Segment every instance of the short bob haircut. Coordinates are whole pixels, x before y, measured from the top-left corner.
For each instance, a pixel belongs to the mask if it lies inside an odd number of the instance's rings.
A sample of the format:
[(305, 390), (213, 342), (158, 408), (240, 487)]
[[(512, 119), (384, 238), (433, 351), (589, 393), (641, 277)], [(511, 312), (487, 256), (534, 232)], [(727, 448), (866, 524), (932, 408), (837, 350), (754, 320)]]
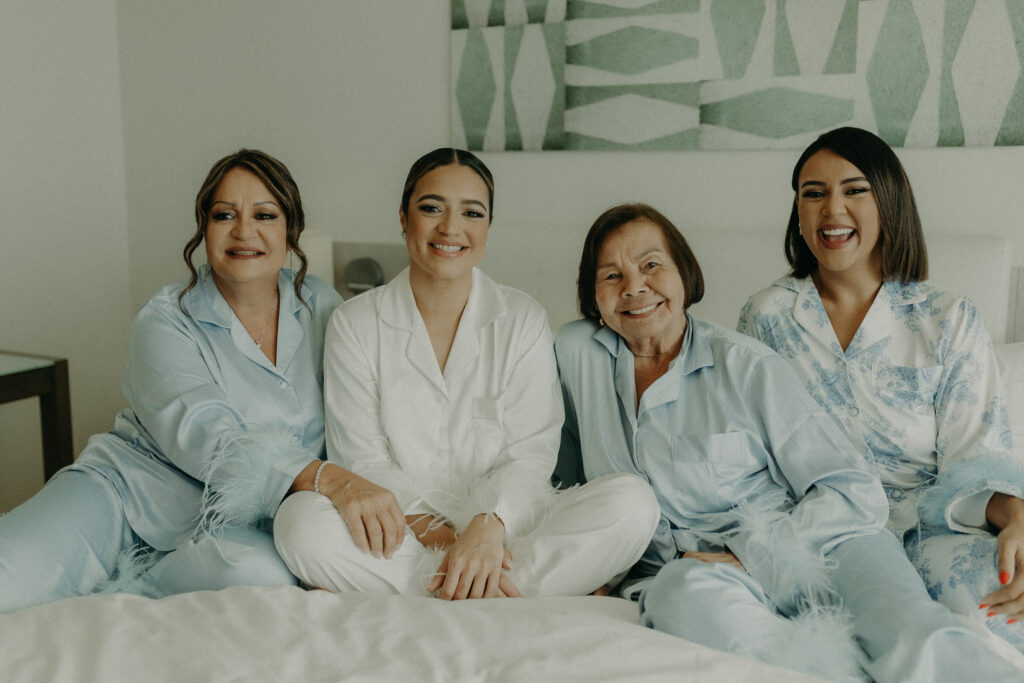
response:
[(920, 219), (910, 182), (899, 160), (891, 148), (879, 137), (865, 130), (853, 127), (842, 127), (823, 134), (804, 151), (797, 162), (792, 175), (792, 187), (796, 195), (788, 224), (785, 241), (785, 255), (792, 269), (792, 275), (799, 278), (806, 277), (817, 269), (817, 261), (804, 241), (800, 231), (797, 203), (799, 199), (799, 176), (807, 160), (818, 151), (830, 150), (855, 166), (864, 174), (872, 188), (878, 209), (880, 224), (879, 246), (881, 255), (882, 280), (923, 281), (928, 277), (927, 251)]
[(452, 148), (438, 148), (424, 155), (415, 161), (409, 171), (404, 185), (401, 203), (401, 212), (407, 215), (412, 194), (418, 181), (431, 171), (437, 168), (454, 164), (469, 167), (484, 181), (488, 191), (488, 203), (489, 223), (493, 218), (494, 183), (492, 173), (479, 158), (470, 152), (464, 150)]
[(704, 281), (699, 263), (682, 234), (665, 216), (651, 206), (640, 203), (628, 203), (615, 206), (607, 210), (596, 219), (585, 238), (579, 269), (577, 288), (579, 308), (584, 318), (601, 323), (601, 317), (596, 300), (596, 276), (599, 254), (605, 240), (618, 229), (633, 221), (643, 219), (651, 222), (661, 230), (671, 257), (680, 274), (685, 290), (684, 310), (703, 299)]
[(299, 244), (299, 238), (304, 229), (304, 213), (298, 187), (286, 166), (275, 158), (259, 150), (243, 149), (218, 160), (210, 170), (196, 197), (195, 212), (197, 230), (185, 245), (183, 256), (191, 275), (189, 283), (178, 296), (179, 306), (185, 312), (181, 302), (183, 298), (198, 282), (198, 274), (192, 262), (192, 256), (204, 239), (214, 195), (225, 174), (236, 168), (242, 168), (254, 174), (267, 188), (275, 198), (284, 213), (286, 220), (286, 242), (288, 247), (298, 258), (300, 265), (294, 279), (294, 289), (299, 300), (305, 303), (301, 296), (301, 287), (308, 268), (307, 258)]

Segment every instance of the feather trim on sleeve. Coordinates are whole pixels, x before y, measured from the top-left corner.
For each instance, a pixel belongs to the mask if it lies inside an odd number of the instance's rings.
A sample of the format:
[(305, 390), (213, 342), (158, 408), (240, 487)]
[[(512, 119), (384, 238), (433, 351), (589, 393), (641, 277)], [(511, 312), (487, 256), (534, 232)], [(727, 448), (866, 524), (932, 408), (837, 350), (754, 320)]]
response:
[(154, 552), (136, 545), (122, 551), (118, 556), (111, 576), (95, 588), (91, 594), (106, 595), (122, 593), (137, 595), (150, 598), (159, 597), (158, 592), (149, 580), (147, 574), (148, 570), (162, 557), (164, 553)]
[(790, 514), (790, 501), (783, 491), (745, 501), (720, 517), (725, 521), (731, 521), (732, 525), (728, 530), (717, 534), (703, 534), (708, 540), (728, 547), (737, 557), (750, 575), (760, 583), (764, 591), (785, 614), (792, 615), (804, 609), (828, 606), (834, 601), (835, 593), (829, 578), (829, 563), (821, 549), (814, 549), (803, 539)]
[(837, 606), (814, 606), (788, 620), (785, 626), (752, 643), (736, 643), (729, 651), (745, 653), (767, 663), (812, 674), (831, 681), (860, 682), (864, 680), (862, 664), (866, 662), (866, 657), (854, 637), (852, 619), (847, 611)]
[(951, 506), (960, 500), (985, 491), (998, 492), (1017, 497), (1024, 497), (1024, 464), (1015, 458), (1002, 455), (992, 455), (961, 462), (947, 469), (935, 478), (935, 483), (925, 488), (917, 502), (917, 516), (925, 526), (940, 527), (950, 527), (949, 515)]
[(275, 466), (313, 457), (303, 448), (298, 438), (290, 430), (247, 430), (228, 436), (223, 440), (219, 449), (207, 460), (202, 475), (205, 484), (203, 493), (197, 534), (203, 532), (215, 534), (225, 526), (253, 526), (271, 517), (290, 483), (287, 475)]

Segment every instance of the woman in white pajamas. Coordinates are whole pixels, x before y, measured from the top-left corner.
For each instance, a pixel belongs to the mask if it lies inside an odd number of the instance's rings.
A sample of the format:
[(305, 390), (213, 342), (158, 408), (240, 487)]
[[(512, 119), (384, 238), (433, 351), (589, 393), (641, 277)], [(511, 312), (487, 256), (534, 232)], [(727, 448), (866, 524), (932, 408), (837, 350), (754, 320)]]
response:
[(844, 127), (825, 133), (804, 151), (791, 176), (795, 197), (784, 245), (793, 272), (752, 297), (740, 315), (739, 329), (772, 346), (795, 370), (816, 400), (870, 459), (885, 486), (890, 508), (888, 526), (901, 540), (933, 596), (957, 612), (987, 621), (988, 628), (1024, 650), (1024, 631), (1018, 621), (1024, 614), (1024, 468), (1013, 454), (1012, 438), (990, 338), (975, 306), (962, 296), (922, 282), (928, 275), (925, 241), (911, 186), (898, 159), (886, 143), (868, 131)]
[(358, 590), (422, 595), (430, 592), (447, 599), (546, 594), (585, 594), (599, 589), (626, 571), (639, 558), (654, 531), (658, 515), (652, 491), (640, 477), (620, 474), (556, 496), (549, 481), (557, 456), (563, 412), (546, 312), (527, 294), (499, 285), (475, 268), (485, 254), (493, 201), (493, 179), (483, 162), (468, 152), (443, 147), (422, 157), (411, 167), (398, 213), (411, 265), (387, 285), (349, 300), (332, 316), (325, 345), (325, 385), (328, 461), (317, 473), (315, 491), (286, 498), (275, 519), (275, 544), (287, 564), (306, 584), (334, 591)]

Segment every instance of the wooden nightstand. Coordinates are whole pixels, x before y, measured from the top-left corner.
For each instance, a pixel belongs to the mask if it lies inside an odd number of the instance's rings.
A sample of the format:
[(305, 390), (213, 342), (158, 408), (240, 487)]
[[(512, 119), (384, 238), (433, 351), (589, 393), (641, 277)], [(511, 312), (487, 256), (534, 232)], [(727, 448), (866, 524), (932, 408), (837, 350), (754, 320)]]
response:
[(39, 396), (45, 479), (48, 479), (61, 468), (72, 463), (74, 459), (67, 360), (15, 352), (0, 351), (0, 404), (35, 396)]

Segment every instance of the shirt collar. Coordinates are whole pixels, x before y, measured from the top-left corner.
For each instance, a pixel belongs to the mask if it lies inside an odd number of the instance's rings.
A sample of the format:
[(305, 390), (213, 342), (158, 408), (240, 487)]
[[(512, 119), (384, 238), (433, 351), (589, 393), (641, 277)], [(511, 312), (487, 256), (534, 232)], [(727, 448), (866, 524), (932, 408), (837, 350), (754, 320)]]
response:
[[(497, 284), (489, 277), (477, 268), (472, 271), (473, 282), (469, 297), (460, 322), (460, 328), (464, 323), (478, 329), (484, 327), (504, 315), (506, 311), (506, 306)], [(384, 322), (397, 328), (412, 331), (421, 318), (412, 292), (409, 278), (410, 268), (406, 267), (393, 281), (395, 286), (387, 288), (382, 300), (379, 315)]]
[[(694, 319), (687, 311), (685, 315), (687, 323), (679, 353), (670, 365), (670, 371), (674, 370), (681, 375), (688, 375), (705, 367), (714, 366), (714, 356), (706, 335), (694, 332), (695, 327), (703, 325), (701, 321)], [(604, 324), (594, 332), (593, 339), (602, 345), (612, 355), (620, 359), (624, 353), (632, 355), (627, 345), (620, 335)]]
[[(218, 289), (213, 279), (211, 270), (208, 264), (203, 264), (197, 270), (197, 283), (183, 298), (182, 303), (193, 319), (227, 328), (231, 328), (236, 318), (232, 309)], [(291, 272), (283, 269), (278, 274), (278, 289), (281, 309), (295, 315), (306, 308), (295, 294)], [(302, 297), (308, 302), (312, 291), (304, 283), (301, 288)]]

